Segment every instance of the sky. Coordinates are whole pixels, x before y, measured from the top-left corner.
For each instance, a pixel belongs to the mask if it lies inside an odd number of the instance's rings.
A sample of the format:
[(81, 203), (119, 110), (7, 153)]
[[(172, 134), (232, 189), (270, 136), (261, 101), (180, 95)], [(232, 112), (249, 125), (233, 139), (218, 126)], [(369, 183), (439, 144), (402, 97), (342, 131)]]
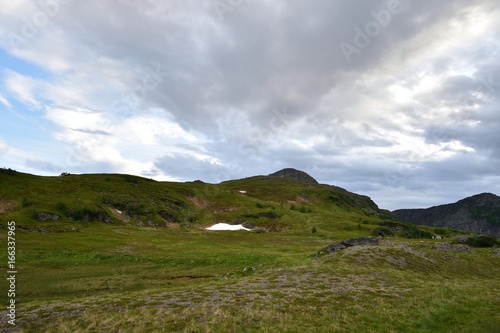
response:
[(163, 181), (190, 181), (198, 179), (211, 183), (271, 173), (287, 167), (303, 170), (322, 183), (339, 186), (356, 193), (370, 196), (383, 209), (428, 207), (448, 203), (482, 192), (500, 193), (500, 1), (496, 0), (286, 0), (108, 0), (29, 0), (4, 1), (0, 7), (0, 166), (38, 175), (58, 175), (62, 173), (127, 173)]

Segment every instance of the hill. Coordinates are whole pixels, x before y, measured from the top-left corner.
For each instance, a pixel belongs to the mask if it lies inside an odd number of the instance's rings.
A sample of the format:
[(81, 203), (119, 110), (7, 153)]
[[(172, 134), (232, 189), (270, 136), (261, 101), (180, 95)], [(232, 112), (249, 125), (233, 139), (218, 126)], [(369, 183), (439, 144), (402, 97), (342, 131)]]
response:
[(394, 218), (389, 212), (382, 210), (368, 197), (349, 192), (336, 186), (318, 184), (312, 177), (298, 170), (286, 169), (267, 176), (258, 176), (224, 182), (220, 184), (209, 184), (198, 181), (182, 183), (176, 182), (160, 182), (135, 176), (115, 174), (91, 174), (75, 175), (67, 174), (57, 177), (42, 177), (1, 169), (0, 174), (1, 187), (0, 192), (0, 213), (5, 218), (23, 221), (22, 227), (35, 231), (51, 231), (51, 227), (59, 230), (76, 222), (99, 222), (107, 224), (165, 227), (176, 225), (186, 227), (203, 227), (218, 222), (237, 224), (245, 223), (269, 231), (309, 227), (305, 217), (322, 216), (328, 221), (377, 220)]
[[(302, 181), (304, 174), (283, 172), (281, 176), (258, 176), (212, 184), (200, 182), (160, 182), (135, 176), (116, 174), (63, 175), (58, 177), (41, 177), (3, 169), (0, 173), (0, 233), (15, 239), (15, 254), (15, 283), (0, 283), (0, 332), (331, 332), (498, 332), (500, 253), (495, 241), (487, 247), (452, 243), (451, 239), (443, 240), (433, 239), (434, 228), (399, 222), (390, 212), (381, 209), (369, 198), (335, 186)], [(210, 231), (205, 228), (219, 222), (244, 225), (252, 231)], [(12, 297), (7, 288), (15, 288), (16, 327), (8, 323)], [(0, 255), (1, 268), (8, 272), (7, 242)], [(445, 238), (461, 232), (446, 229)]]
[(500, 197), (494, 194), (488, 193), (482, 193), (461, 200), (455, 203), (436, 206), (425, 209), (399, 209), (392, 212), (403, 221), (425, 226), (444, 227), (465, 230), (472, 232), (488, 234), (496, 237), (500, 237)]

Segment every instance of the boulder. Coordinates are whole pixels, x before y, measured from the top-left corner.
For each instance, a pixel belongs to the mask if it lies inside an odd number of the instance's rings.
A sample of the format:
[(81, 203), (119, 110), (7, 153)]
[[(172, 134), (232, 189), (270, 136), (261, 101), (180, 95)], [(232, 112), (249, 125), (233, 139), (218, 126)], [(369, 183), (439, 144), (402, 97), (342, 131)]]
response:
[(433, 244), (432, 248), (438, 251), (445, 252), (457, 252), (470, 253), (472, 252), (471, 248), (467, 245), (463, 244), (453, 244), (450, 242), (441, 242)]
[(46, 212), (39, 212), (41, 213), (36, 213), (34, 217), (37, 220), (43, 222), (50, 220), (55, 220), (59, 219), (60, 216), (54, 213)]
[(331, 244), (326, 248), (323, 250), (330, 253), (333, 253), (339, 251), (348, 247), (357, 246), (374, 246), (379, 245), (379, 239), (367, 236), (368, 237), (362, 237), (344, 240), (339, 243), (335, 243)]
[(341, 244), (345, 245), (346, 247), (357, 246), (372, 246), (379, 245), (379, 239), (367, 236), (365, 237), (355, 238), (341, 241)]

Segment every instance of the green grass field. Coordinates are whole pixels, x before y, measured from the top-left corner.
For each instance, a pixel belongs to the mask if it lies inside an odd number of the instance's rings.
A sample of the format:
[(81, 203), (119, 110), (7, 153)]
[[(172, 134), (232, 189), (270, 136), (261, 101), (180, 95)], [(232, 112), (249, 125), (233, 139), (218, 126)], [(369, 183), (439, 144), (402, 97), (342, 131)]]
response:
[[(439, 251), (431, 247), (433, 243), (450, 241), (402, 237), (404, 231), (395, 228), (395, 237), (388, 237), (378, 246), (349, 248), (333, 254), (317, 254), (328, 245), (344, 239), (369, 235), (382, 224), (398, 223), (386, 212), (379, 209), (369, 199), (332, 186), (310, 186), (262, 177), (256, 177), (214, 185), (201, 183), (164, 183), (126, 175), (73, 175), (62, 177), (39, 177), (4, 170), (0, 171), (1, 267), (7, 277), (7, 221), (16, 221), (16, 327), (7, 323), (6, 310), (0, 311), (2, 331), (10, 332), (500, 332), (500, 256), (497, 248), (473, 248), (472, 253)], [(208, 231), (204, 228), (218, 222), (241, 223), (252, 226), (254, 231)], [(1, 283), (0, 301), (4, 310), (8, 304), (8, 282)], [(37, 213), (58, 214), (58, 220), (37, 221)], [(422, 227), (417, 232), (434, 233), (434, 229)], [(447, 237), (458, 232), (447, 230)]]

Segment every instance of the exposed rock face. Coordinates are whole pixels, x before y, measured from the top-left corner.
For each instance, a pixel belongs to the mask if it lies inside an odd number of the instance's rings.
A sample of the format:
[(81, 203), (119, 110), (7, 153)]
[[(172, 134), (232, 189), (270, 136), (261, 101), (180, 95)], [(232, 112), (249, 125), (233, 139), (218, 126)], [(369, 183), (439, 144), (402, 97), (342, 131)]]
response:
[(314, 184), (318, 184), (318, 182), (312, 177), (306, 173), (292, 168), (286, 168), (284, 169), (269, 175), (271, 177), (283, 178), (297, 182), (303, 183)]
[(449, 242), (439, 242), (441, 243), (437, 243), (433, 244), (432, 248), (439, 251), (448, 252), (460, 252), (471, 253), (472, 251), (470, 247), (464, 244), (453, 244)]
[(363, 237), (344, 240), (339, 243), (334, 243), (329, 245), (324, 251), (331, 253), (333, 253), (346, 248), (348, 247), (357, 246), (374, 246), (379, 245), (379, 239), (367, 236), (368, 237)]
[(491, 235), (496, 237), (500, 237), (500, 197), (490, 193), (481, 194), (466, 198), (455, 203), (437, 206), (425, 209), (403, 209), (392, 212), (403, 221), (421, 225), (425, 225), (437, 227), (445, 227), (464, 230)]
[(48, 212), (39, 212), (41, 213), (36, 213), (35, 218), (37, 220), (43, 222), (50, 220), (55, 220), (59, 219), (60, 216), (56, 214)]

